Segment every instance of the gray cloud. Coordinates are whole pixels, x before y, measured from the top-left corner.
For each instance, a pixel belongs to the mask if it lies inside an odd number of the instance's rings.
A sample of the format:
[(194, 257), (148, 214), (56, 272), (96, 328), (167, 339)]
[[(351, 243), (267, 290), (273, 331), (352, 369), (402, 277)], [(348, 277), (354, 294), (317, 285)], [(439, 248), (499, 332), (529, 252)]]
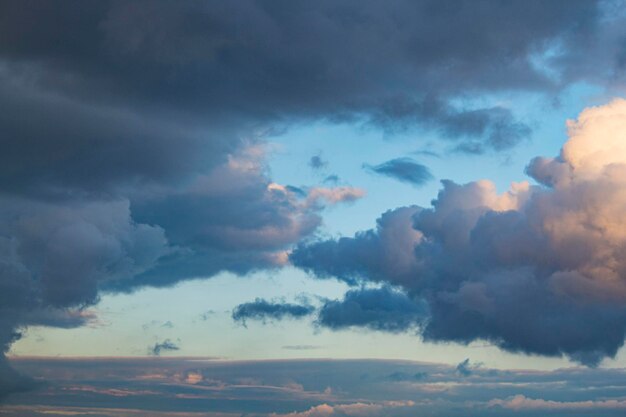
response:
[(414, 300), (426, 300), (430, 316), (421, 327), (421, 336), (428, 341), (452, 341), (466, 344), (475, 340), (486, 340), (506, 350), (553, 356), (563, 355), (587, 365), (597, 365), (604, 357), (613, 357), (623, 344), (626, 331), (626, 291), (623, 230), (625, 150), (620, 133), (626, 125), (626, 100), (616, 100), (606, 105), (587, 109), (577, 119), (568, 123), (569, 137), (558, 158), (535, 158), (527, 171), (544, 186), (532, 186), (528, 183), (514, 183), (508, 192), (498, 194), (494, 184), (485, 180), (459, 185), (447, 180), (431, 208), (401, 208), (386, 213), (378, 220), (377, 229), (358, 233), (352, 238), (321, 241), (298, 246), (290, 257), (293, 263), (321, 277), (336, 277), (352, 285), (370, 281), (400, 286)]
[(456, 371), (460, 376), (467, 377), (471, 375), (472, 375), (472, 371), (470, 363), (469, 358), (466, 358), (466, 359), (459, 363), (456, 367)]
[(356, 285), (365, 280), (371, 280), (379, 282), (390, 281), (400, 283), (412, 281), (418, 264), (414, 254), (414, 247), (421, 239), (421, 234), (412, 228), (413, 216), (423, 210), (417, 206), (401, 208), (386, 212), (377, 221), (377, 229), (360, 232), (353, 238), (342, 237), (336, 240), (320, 241), (310, 244), (300, 244), (290, 255), (290, 261), (299, 267), (319, 276), (327, 278), (334, 277), (341, 279), (352, 285)]
[(160, 356), (162, 352), (167, 351), (176, 351), (180, 349), (180, 347), (169, 339), (167, 339), (162, 342), (158, 342), (153, 346), (149, 348), (150, 355), (151, 354), (155, 356)]
[(322, 158), (323, 157), (319, 154), (318, 154), (311, 157), (308, 164), (314, 170), (320, 170), (328, 166), (328, 162)]
[(377, 165), (364, 164), (363, 167), (371, 172), (390, 177), (416, 186), (420, 186), (433, 179), (433, 177), (429, 169), (425, 166), (410, 158), (396, 158)]
[(397, 371), (390, 374), (386, 377), (387, 380), (395, 382), (408, 382), (421, 381), (428, 377), (428, 374), (425, 372), (417, 372), (412, 374), (401, 371)]
[(323, 180), (323, 183), (336, 184), (339, 182), (339, 178), (338, 175), (334, 174), (332, 174), (328, 176)]
[(317, 321), (319, 325), (335, 329), (340, 329), (355, 326), (365, 327), (375, 330), (394, 332), (406, 331), (418, 327), (427, 316), (426, 306), (416, 303), (401, 292), (387, 287), (381, 288), (352, 290), (347, 292), (342, 300), (328, 301), (321, 307)]
[(272, 302), (257, 298), (255, 301), (241, 304), (234, 308), (232, 314), (232, 319), (245, 325), (248, 319), (265, 321), (268, 320), (278, 320), (286, 318), (301, 318), (309, 315), (314, 311), (314, 307), (309, 305), (296, 304), (280, 302)]

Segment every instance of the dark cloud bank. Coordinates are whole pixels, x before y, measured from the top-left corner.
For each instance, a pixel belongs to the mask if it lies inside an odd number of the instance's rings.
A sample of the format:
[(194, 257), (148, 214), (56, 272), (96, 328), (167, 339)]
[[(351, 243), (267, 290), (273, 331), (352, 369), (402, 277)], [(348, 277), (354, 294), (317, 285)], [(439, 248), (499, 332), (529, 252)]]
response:
[[(279, 267), (286, 262), (286, 249), (316, 231), (323, 206), (360, 197), (361, 190), (309, 188), (305, 196), (270, 180), (264, 161), (263, 139), (293, 123), (318, 119), (377, 127), (391, 132), (416, 126), (433, 130), (458, 147), (475, 151), (507, 149), (529, 135), (529, 127), (505, 107), (466, 108), (453, 101), (471, 94), (517, 90), (553, 93), (575, 80), (618, 80), (623, 56), (618, 19), (607, 19), (594, 1), (544, 2), (438, 1), (348, 2), (238, 1), (234, 2), (0, 1), (0, 264), (0, 350), (5, 352), (24, 326), (39, 324), (65, 327), (84, 324), (81, 312), (105, 291), (131, 291), (142, 286), (168, 286), (185, 279), (228, 271), (243, 274), (252, 270)], [(542, 285), (521, 285), (533, 276), (521, 267), (499, 292), (520, 294), (510, 305), (511, 312), (530, 299), (542, 307), (524, 311), (527, 326), (515, 334), (535, 340), (532, 314), (564, 308), (582, 319), (578, 329), (585, 337), (556, 341), (559, 314), (542, 329), (547, 336), (531, 348), (505, 336), (502, 347), (540, 352), (612, 352), (621, 340), (621, 312), (588, 305), (559, 304), (542, 292)], [(494, 288), (481, 281), (460, 287), (457, 274), (437, 264), (431, 269), (438, 273), (405, 287), (420, 294), (426, 282), (437, 281), (430, 308), (446, 311), (428, 324), (427, 338), (466, 341), (476, 337), (463, 329), (480, 329), (478, 336), (492, 339), (507, 327), (507, 314), (497, 323), (475, 317), (484, 283), (490, 292)], [(388, 271), (376, 255), (368, 260), (367, 275), (403, 286), (421, 262), (441, 263), (444, 254), (463, 264), (467, 254), (450, 251), (455, 244), (462, 250), (475, 247), (440, 234), (449, 226), (438, 222), (440, 209), (416, 217), (433, 241), (416, 260), (405, 259), (404, 249), (384, 255), (401, 261)], [(374, 249), (387, 231), (380, 229), (343, 244), (346, 250), (359, 253)], [(2, 357), (0, 361), (0, 395), (19, 386)], [(329, 274), (356, 268), (323, 260), (317, 271)], [(488, 214), (480, 227), (516, 219), (514, 214)], [(305, 252), (317, 253), (323, 246), (301, 247), (294, 261), (308, 268)], [(468, 208), (455, 219), (461, 229), (482, 209)], [(447, 196), (467, 189), (449, 185), (438, 201), (444, 202)], [(402, 210), (386, 215), (389, 223), (404, 215)], [(495, 271), (488, 262), (499, 262), (486, 256), (482, 270)], [(472, 308), (462, 307), (456, 300), (468, 300)], [(556, 45), (559, 54), (542, 54)], [(601, 345), (598, 333), (611, 335)], [(461, 329), (457, 320), (473, 323)]]

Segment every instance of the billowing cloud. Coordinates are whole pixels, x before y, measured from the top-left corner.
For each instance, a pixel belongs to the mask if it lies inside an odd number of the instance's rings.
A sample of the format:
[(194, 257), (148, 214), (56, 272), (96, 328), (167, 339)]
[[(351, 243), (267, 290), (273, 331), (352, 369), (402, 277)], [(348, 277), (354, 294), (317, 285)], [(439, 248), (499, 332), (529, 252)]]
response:
[(257, 298), (255, 301), (241, 304), (236, 307), (232, 313), (233, 320), (240, 322), (245, 325), (248, 319), (265, 321), (268, 320), (278, 320), (286, 318), (300, 318), (308, 316), (314, 311), (314, 307), (309, 305), (280, 302), (272, 302)]
[(370, 280), (380, 282), (390, 281), (396, 283), (411, 282), (414, 278), (414, 272), (419, 266), (418, 261), (414, 253), (414, 247), (422, 240), (422, 233), (412, 228), (413, 216), (422, 210), (418, 206), (400, 208), (386, 212), (377, 221), (377, 229), (358, 233), (354, 238), (343, 237), (336, 240), (320, 241), (313, 244), (301, 244), (290, 255), (291, 262), (300, 267), (322, 277), (336, 277), (351, 284), (358, 284), (365, 276)]
[[(356, 123), (392, 131), (417, 126), (435, 131), (461, 148), (478, 151), (507, 149), (529, 135), (529, 127), (506, 106), (465, 104), (466, 94), (511, 91), (557, 92), (570, 81), (592, 79), (588, 61), (619, 79), (618, 18), (607, 19), (596, 1), (572, 0), (565, 8), (555, 2), (491, 3), (424, 1), (398, 1), (384, 6), (375, 1), (345, 3), (322, 1), (304, 6), (288, 1), (270, 2), (247, 0), (233, 3), (146, 1), (87, 1), (81, 3), (53, 1), (0, 2), (0, 244), (0, 351), (5, 352), (25, 325), (81, 325), (83, 319), (61, 320), (63, 310), (78, 312), (97, 301), (102, 292), (132, 291), (143, 286), (168, 286), (185, 279), (212, 276), (224, 270), (240, 274), (285, 265), (289, 248), (317, 230), (324, 206), (358, 199), (364, 192), (350, 187), (296, 189), (273, 182), (265, 163), (265, 139), (293, 124), (317, 120)], [(415, 262), (404, 251), (387, 252), (385, 260), (399, 261), (389, 272), (407, 276)], [(587, 56), (598, 45), (615, 45), (606, 56)], [(381, 248), (374, 233), (369, 251)], [(418, 232), (399, 232), (408, 242)], [(0, 387), (11, 378), (0, 372)], [(559, 53), (543, 56), (557, 44)], [(43, 318), (54, 310), (54, 321)], [(391, 213), (385, 221), (396, 222)]]
[(509, 191), (498, 195), (493, 182), (484, 180), (461, 185), (446, 180), (432, 208), (403, 208), (383, 214), (376, 230), (359, 233), (354, 237), (323, 241), (299, 246), (291, 255), (292, 262), (322, 277), (333, 276), (353, 284), (364, 281), (373, 281), (400, 286), (413, 299), (427, 301), (430, 316), (421, 329), (425, 340), (467, 343), (476, 340), (487, 340), (507, 350), (547, 355), (566, 355), (585, 364), (595, 365), (604, 357), (613, 357), (623, 343), (626, 329), (626, 236), (622, 222), (626, 214), (626, 100), (617, 99), (607, 105), (586, 109), (577, 120), (568, 122), (568, 140), (557, 158), (535, 158), (528, 167), (528, 173), (543, 185), (533, 186), (525, 182), (512, 185)]
[(425, 166), (410, 158), (396, 158), (377, 165), (364, 164), (364, 168), (374, 173), (387, 176), (416, 186), (420, 186), (433, 179), (433, 177), (429, 169)]

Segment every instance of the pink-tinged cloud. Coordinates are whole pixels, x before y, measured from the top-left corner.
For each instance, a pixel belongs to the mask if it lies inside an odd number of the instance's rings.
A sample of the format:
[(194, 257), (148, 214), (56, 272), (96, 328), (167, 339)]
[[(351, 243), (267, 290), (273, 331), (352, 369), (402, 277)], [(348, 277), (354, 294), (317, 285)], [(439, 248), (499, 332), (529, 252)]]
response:
[(614, 399), (608, 400), (569, 401), (556, 401), (550, 400), (529, 398), (523, 395), (518, 395), (505, 399), (497, 399), (491, 400), (487, 405), (491, 407), (500, 407), (517, 411), (530, 410), (587, 410), (591, 411), (596, 410), (615, 410), (626, 409), (626, 400), (618, 400)]
[(493, 181), (481, 180), (462, 185), (446, 180), (431, 208), (406, 207), (387, 212), (378, 220), (377, 229), (359, 233), (353, 238), (313, 242), (301, 245), (290, 254), (291, 262), (321, 277), (336, 277), (350, 284), (371, 281), (399, 286), (417, 303), (426, 301), (430, 315), (420, 332), (426, 340), (466, 342), (486, 340), (508, 350), (553, 356), (566, 355), (584, 364), (596, 365), (605, 357), (613, 357), (623, 344), (626, 331), (626, 146), (626, 100), (618, 99), (605, 105), (584, 110), (576, 121), (567, 121), (569, 138), (557, 158), (536, 158), (530, 162), (526, 172), (541, 185), (532, 185), (528, 182), (513, 183), (508, 191), (499, 194)]
[(352, 202), (364, 197), (366, 193), (363, 189), (345, 186), (340, 187), (329, 188), (321, 187), (313, 187), (308, 191), (307, 200), (308, 205), (313, 205), (327, 203), (325, 204), (334, 205), (339, 203)]
[(369, 403), (359, 402), (355, 403), (331, 405), (327, 404), (323, 404), (312, 407), (308, 410), (300, 412), (296, 412), (285, 414), (271, 414), (270, 417), (321, 417), (340, 416), (363, 417), (374, 417), (379, 416), (383, 413), (389, 413), (393, 414), (393, 409), (413, 407), (417, 404), (412, 401), (386, 401), (379, 403)]

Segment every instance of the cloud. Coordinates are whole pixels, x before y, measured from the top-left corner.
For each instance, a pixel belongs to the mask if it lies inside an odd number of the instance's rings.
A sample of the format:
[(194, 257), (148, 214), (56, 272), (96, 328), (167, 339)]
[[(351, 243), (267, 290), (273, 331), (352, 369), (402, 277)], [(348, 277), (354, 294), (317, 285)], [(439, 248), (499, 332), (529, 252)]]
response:
[(339, 182), (339, 178), (338, 175), (334, 174), (332, 174), (328, 176), (323, 180), (323, 183), (335, 184), (335, 185)]
[[(404, 416), (463, 417), (469, 415), (492, 417), (525, 416), (567, 416), (579, 410), (582, 415), (623, 416), (626, 390), (624, 369), (599, 369), (576, 368), (540, 371), (476, 368), (471, 378), (460, 378), (454, 365), (398, 360), (331, 360), (327, 359), (239, 361), (201, 360), (190, 358), (40, 358), (13, 358), (15, 366), (39, 379), (44, 377), (50, 382), (41, 389), (14, 396), (2, 408), (4, 413), (11, 416), (49, 415), (50, 411), (81, 415), (102, 414), (120, 416), (154, 415), (156, 407), (163, 417), (206, 415), (208, 409), (211, 416), (231, 417), (241, 415), (265, 416), (328, 412), (335, 416)], [(105, 409), (93, 405), (107, 404)]]
[[(593, 52), (599, 42), (619, 45), (615, 34), (597, 35), (602, 10), (596, 2), (572, 1), (565, 10), (561, 5), (535, 1), (526, 2), (526, 8), (516, 4), (469, 4), (399, 1), (384, 9), (376, 1), (352, 2), (341, 7), (327, 0), (308, 8), (286, 3), (270, 5), (252, 0), (224, 6), (180, 2), (142, 2), (133, 6), (115, 2), (97, 2), (84, 9), (56, 3), (50, 5), (30, 4), (26, 11), (6, 3), (1, 13), (6, 19), (1, 32), (0, 56), (9, 66), (26, 68), (30, 81), (81, 100), (162, 111), (171, 109), (216, 121), (221, 117), (269, 120), (319, 118), (346, 120), (362, 119), (390, 130), (417, 123), (440, 130), (444, 135), (459, 141), (471, 136), (491, 149), (508, 148), (527, 133), (528, 127), (513, 118), (509, 110), (502, 107), (467, 108), (453, 104), (453, 99), (472, 91), (495, 92), (513, 89), (555, 91), (564, 82), (590, 76), (580, 50)], [(598, 57), (610, 74), (619, 72), (614, 56)], [(558, 41), (560, 53), (542, 58)], [(24, 22), (34, 23), (38, 30), (24, 32)], [(546, 75), (545, 68), (551, 68), (561, 79)], [(451, 25), (457, 29), (452, 33), (445, 29)]]
[(365, 191), (362, 189), (344, 186), (331, 188), (321, 187), (313, 187), (308, 191), (307, 198), (307, 204), (311, 206), (318, 205), (320, 201), (325, 203), (328, 205), (334, 205), (340, 203), (348, 203), (353, 202), (365, 196)]
[(409, 373), (398, 371), (400, 372), (396, 372), (389, 374), (386, 378), (387, 380), (395, 382), (410, 382), (419, 381), (423, 380), (429, 376), (426, 372), (419, 372), (412, 374), (407, 374)]
[[(291, 246), (314, 233), (320, 225), (324, 206), (358, 199), (364, 192), (349, 187), (309, 189), (305, 197), (272, 180), (266, 165), (265, 140), (295, 124), (319, 121), (360, 124), (391, 132), (416, 127), (433, 130), (454, 144), (477, 143), (477, 149), (497, 151), (510, 148), (529, 135), (529, 127), (508, 108), (464, 100), (467, 94), (531, 91), (553, 94), (574, 80), (596, 80), (588, 64), (618, 78), (619, 48), (597, 47), (618, 44), (620, 19), (605, 20), (596, 1), (568, 1), (568, 6), (540, 1), (486, 4), (397, 1), (391, 7), (374, 1), (345, 3), (324, 0), (305, 7), (289, 2), (268, 3), (249, 0), (227, 4), (157, 1), (85, 1), (79, 7), (73, 2), (0, 3), (0, 135), (0, 351), (5, 352), (23, 327), (42, 322), (42, 311), (79, 310), (95, 303), (104, 292), (130, 292), (145, 286), (166, 287), (186, 279), (212, 276), (224, 270), (239, 274), (284, 266)], [(560, 54), (536, 62), (557, 41)], [(400, 271), (411, 263), (398, 257)], [(613, 51), (614, 55), (598, 55), (598, 49)], [(70, 325), (64, 319), (47, 325)], [(558, 77), (545, 75), (546, 66)]]
[(162, 342), (158, 342), (152, 347), (149, 350), (150, 353), (155, 356), (160, 356), (163, 351), (176, 351), (180, 349), (178, 345), (168, 339), (167, 339)]
[(490, 405), (495, 407), (498, 406), (504, 408), (518, 411), (533, 410), (568, 410), (572, 411), (579, 410), (615, 410), (626, 409), (626, 401), (620, 400), (599, 400), (595, 401), (591, 400), (585, 401), (558, 401), (528, 398), (523, 395), (517, 395), (505, 400), (497, 399), (490, 401)]
[(596, 365), (605, 357), (613, 357), (623, 344), (626, 327), (625, 235), (623, 226), (626, 179), (626, 150), (621, 132), (626, 131), (626, 100), (618, 99), (606, 105), (584, 110), (576, 121), (568, 121), (568, 140), (557, 158), (534, 158), (526, 171), (543, 186), (533, 186), (528, 183), (514, 183), (509, 191), (498, 195), (492, 182), (483, 180), (461, 185), (446, 180), (432, 208), (402, 208), (387, 212), (378, 221), (377, 229), (359, 233), (352, 238), (321, 241), (298, 246), (289, 257), (293, 263), (321, 277), (336, 277), (353, 285), (369, 281), (401, 286), (413, 300), (425, 300), (430, 315), (421, 328), (422, 337), (429, 341), (452, 341), (465, 344), (475, 340), (486, 340), (505, 350), (553, 356), (564, 355), (587, 365)]
[(427, 315), (425, 307), (414, 302), (402, 292), (386, 287), (371, 289), (361, 289), (348, 291), (342, 300), (327, 301), (320, 309), (317, 321), (319, 325), (334, 329), (340, 329), (355, 326), (365, 327), (375, 330), (394, 332), (406, 331), (419, 326)]
[(410, 158), (396, 158), (374, 166), (368, 164), (364, 164), (363, 167), (371, 172), (390, 177), (416, 186), (420, 186), (433, 179), (433, 177), (429, 169), (423, 165)]
[(335, 277), (354, 285), (366, 279), (378, 282), (392, 281), (400, 283), (405, 282), (410, 283), (414, 278), (414, 272), (419, 267), (417, 259), (414, 254), (415, 246), (422, 240), (422, 233), (412, 228), (413, 216), (423, 210), (417, 206), (401, 208), (384, 213), (377, 221), (377, 229), (358, 233), (354, 238), (347, 238), (343, 237), (336, 240), (319, 241), (312, 244), (299, 244), (289, 257), (292, 263), (301, 268), (322, 277)]
[(461, 362), (456, 366), (456, 370), (459, 375), (463, 377), (467, 377), (472, 375), (473, 371), (472, 370), (472, 366), (470, 363), (469, 358), (467, 358)]
[(270, 320), (280, 320), (286, 318), (301, 318), (309, 315), (314, 311), (314, 307), (309, 305), (294, 304), (288, 303), (277, 303), (257, 298), (255, 301), (241, 304), (233, 309), (232, 316), (233, 320), (240, 322), (245, 325), (248, 319), (259, 320), (263, 321)]
[(4, 356), (0, 356), (0, 405), (6, 396), (13, 393), (27, 391), (35, 389), (40, 384), (33, 379), (23, 376), (11, 368), (7, 360)]
[(312, 169), (317, 171), (327, 167), (328, 165), (328, 161), (324, 160), (320, 154), (318, 154), (311, 157), (308, 164)]
[(280, 348), (287, 350), (314, 350), (323, 348), (323, 346), (313, 345), (285, 345)]
[(270, 414), (270, 417), (315, 417), (338, 416), (354, 416), (361, 417), (387, 415), (394, 412), (394, 409), (408, 407), (412, 407), (416, 404), (412, 401), (388, 401), (381, 403), (367, 403), (361, 402), (335, 405), (323, 404), (312, 407), (307, 411), (284, 414)]

